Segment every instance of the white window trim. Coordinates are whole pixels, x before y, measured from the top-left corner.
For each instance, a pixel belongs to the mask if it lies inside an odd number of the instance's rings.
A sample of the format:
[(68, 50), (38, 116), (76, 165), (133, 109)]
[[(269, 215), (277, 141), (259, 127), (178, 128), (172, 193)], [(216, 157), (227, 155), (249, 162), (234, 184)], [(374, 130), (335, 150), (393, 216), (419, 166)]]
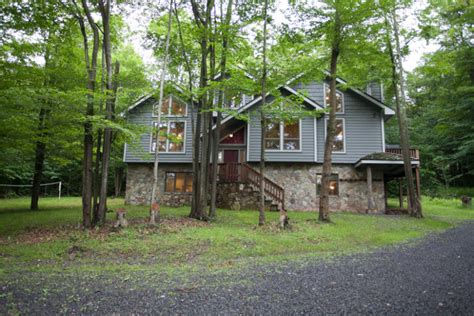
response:
[[(165, 101), (167, 97), (169, 100), (169, 104), (168, 108), (169, 110), (171, 109), (172, 99), (175, 98), (178, 102), (183, 104), (185, 107), (185, 113), (182, 115), (174, 115), (164, 114), (160, 115), (163, 117), (170, 118), (180, 118), (187, 117), (188, 113), (188, 103), (183, 101), (181, 98), (177, 97), (172, 94), (171, 94), (164, 97)], [(153, 104), (152, 113), (152, 117), (158, 117), (157, 113), (157, 109), (156, 105), (160, 102), (158, 101)]]
[[(343, 93), (337, 89), (336, 88), (336, 93), (339, 93), (341, 96), (341, 101), (342, 111), (338, 112), (335, 113), (337, 114), (345, 114), (345, 98), (344, 93)], [(325, 108), (328, 106), (326, 102), (326, 89), (331, 87), (327, 84), (323, 84), (323, 96), (324, 106)]]
[[(339, 197), (340, 195), (340, 178), (338, 173), (331, 173), (331, 175), (337, 175), (337, 182), (338, 194), (336, 195), (330, 195), (328, 194), (329, 197)], [(316, 173), (316, 195), (317, 197), (320, 196), (320, 195), (317, 189), (317, 184), (318, 176), (322, 178), (322, 173)]]
[[(176, 152), (172, 152), (168, 151), (168, 148), (169, 140), (167, 137), (166, 142), (166, 151), (159, 152), (159, 155), (164, 154), (185, 154), (186, 152), (186, 145), (187, 125), (187, 121), (180, 119), (182, 120), (168, 120), (160, 122), (162, 123), (166, 123), (167, 125), (167, 134), (169, 133), (170, 125), (171, 122), (183, 122), (184, 124), (183, 148), (182, 151)], [(158, 123), (154, 121), (151, 123), (152, 127), (152, 131), (150, 135), (150, 137), (149, 152), (153, 154), (155, 153), (152, 149), (153, 139), (153, 135), (154, 123)], [(156, 148), (158, 148), (158, 137), (157, 140)]]
[[(344, 150), (342, 151), (332, 151), (332, 154), (346, 154), (346, 144), (347, 140), (346, 135), (346, 131), (345, 118), (342, 118), (336, 117), (336, 121), (338, 120), (342, 120), (343, 122), (343, 140), (344, 140), (343, 144)], [(325, 140), (327, 137), (327, 126), (329, 118), (326, 117), (325, 120), (325, 124), (324, 128), (325, 132)]]
[[(291, 150), (283, 149), (284, 137), (284, 126), (283, 121), (280, 121), (280, 149), (266, 149), (265, 147), (265, 152), (302, 152), (302, 120), (298, 118), (299, 124), (299, 139), (300, 145), (298, 150)], [(267, 144), (263, 144), (264, 147)]]

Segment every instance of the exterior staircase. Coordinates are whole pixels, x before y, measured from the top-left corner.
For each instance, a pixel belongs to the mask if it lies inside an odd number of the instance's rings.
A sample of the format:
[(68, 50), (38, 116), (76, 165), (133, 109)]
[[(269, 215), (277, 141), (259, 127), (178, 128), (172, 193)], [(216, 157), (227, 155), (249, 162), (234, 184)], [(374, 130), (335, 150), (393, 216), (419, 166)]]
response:
[(223, 183), (240, 183), (248, 185), (255, 191), (260, 192), (261, 181), (264, 180), (264, 188), (266, 205), (270, 205), (270, 210), (278, 210), (280, 204), (283, 210), (285, 207), (285, 189), (267, 177), (262, 177), (259, 172), (246, 163), (223, 163), (219, 164), (218, 175), (218, 182)]

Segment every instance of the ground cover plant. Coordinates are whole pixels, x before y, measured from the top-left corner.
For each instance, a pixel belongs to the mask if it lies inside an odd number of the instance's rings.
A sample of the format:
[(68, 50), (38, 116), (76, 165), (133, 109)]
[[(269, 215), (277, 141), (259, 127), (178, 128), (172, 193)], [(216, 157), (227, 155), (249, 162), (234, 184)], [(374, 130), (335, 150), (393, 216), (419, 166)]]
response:
[[(60, 200), (53, 198), (42, 199), (41, 211), (28, 211), (28, 199), (3, 200), (0, 206), (0, 269), (3, 276), (12, 271), (51, 271), (55, 270), (98, 271), (135, 270), (171, 273), (178, 272), (190, 272), (201, 269), (222, 269), (244, 267), (249, 263), (270, 262), (307, 257), (325, 258), (332, 256), (370, 250), (377, 247), (409, 241), (430, 233), (447, 229), (464, 220), (474, 219), (474, 210), (460, 207), (460, 201), (423, 198), (426, 214), (424, 219), (418, 220), (404, 216), (363, 215), (344, 213), (334, 213), (331, 224), (318, 224), (315, 212), (290, 212), (291, 229), (281, 231), (278, 227), (278, 213), (267, 212), (269, 225), (259, 228), (254, 224), (255, 211), (237, 211), (219, 210), (217, 220), (210, 222), (203, 222), (187, 218), (189, 207), (162, 209), (162, 221), (158, 227), (151, 227), (147, 224), (148, 208), (140, 206), (125, 206), (130, 224), (128, 228), (115, 230), (111, 218), (105, 227), (84, 231), (79, 226), (81, 215), (80, 198), (69, 197)], [(123, 206), (123, 199), (111, 199), (108, 208), (113, 209)]]

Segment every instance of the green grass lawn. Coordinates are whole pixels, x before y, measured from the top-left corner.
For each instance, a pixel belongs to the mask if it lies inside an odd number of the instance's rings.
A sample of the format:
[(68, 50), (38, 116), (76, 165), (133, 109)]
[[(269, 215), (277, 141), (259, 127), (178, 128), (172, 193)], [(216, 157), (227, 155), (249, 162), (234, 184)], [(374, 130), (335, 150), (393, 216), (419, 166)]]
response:
[[(452, 227), (464, 220), (474, 219), (474, 210), (460, 208), (460, 201), (423, 198), (425, 219), (418, 220), (403, 216), (363, 215), (343, 213), (331, 214), (332, 224), (318, 224), (316, 212), (289, 212), (291, 229), (283, 231), (277, 228), (278, 213), (267, 212), (267, 226), (257, 227), (258, 215), (257, 211), (235, 211), (219, 210), (217, 219), (210, 224), (188, 219), (189, 208), (162, 208), (162, 222), (158, 228), (151, 228), (144, 223), (149, 212), (145, 206), (126, 206), (130, 227), (117, 231), (110, 229), (114, 218), (113, 212), (108, 214), (109, 220), (107, 227), (85, 231), (78, 228), (81, 218), (81, 199), (74, 197), (60, 199), (45, 198), (40, 201), (40, 211), (28, 211), (29, 199), (0, 200), (0, 272), (6, 273), (16, 269), (25, 270), (72, 269), (101, 271), (106, 270), (148, 270), (168, 272), (213, 268), (218, 269), (307, 257), (324, 257), (371, 250), (377, 247), (404, 242)], [(123, 206), (123, 199), (109, 199), (108, 206), (112, 209)]]

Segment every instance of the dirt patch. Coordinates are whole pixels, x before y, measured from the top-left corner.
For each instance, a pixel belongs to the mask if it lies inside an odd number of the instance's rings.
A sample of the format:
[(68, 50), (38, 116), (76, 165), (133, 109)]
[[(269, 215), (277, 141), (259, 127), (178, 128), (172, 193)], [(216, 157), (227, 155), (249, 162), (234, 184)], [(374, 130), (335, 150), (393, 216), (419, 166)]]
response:
[[(4, 236), (0, 237), (0, 245), (5, 245), (13, 243), (22, 244), (35, 244), (64, 239), (69, 239), (72, 241), (79, 239), (85, 235), (89, 238), (104, 241), (112, 234), (120, 233), (121, 229), (113, 228), (114, 220), (109, 220), (106, 225), (88, 230), (84, 231), (79, 225), (63, 225), (56, 227), (41, 228), (37, 227), (28, 227), (21, 232), (14, 236)], [(136, 230), (139, 234), (144, 235), (153, 234), (159, 232), (163, 234), (172, 233), (177, 233), (187, 228), (208, 227), (210, 223), (200, 221), (184, 217), (163, 217), (157, 226), (149, 226), (147, 218), (133, 219), (129, 220), (129, 226), (126, 230)]]

